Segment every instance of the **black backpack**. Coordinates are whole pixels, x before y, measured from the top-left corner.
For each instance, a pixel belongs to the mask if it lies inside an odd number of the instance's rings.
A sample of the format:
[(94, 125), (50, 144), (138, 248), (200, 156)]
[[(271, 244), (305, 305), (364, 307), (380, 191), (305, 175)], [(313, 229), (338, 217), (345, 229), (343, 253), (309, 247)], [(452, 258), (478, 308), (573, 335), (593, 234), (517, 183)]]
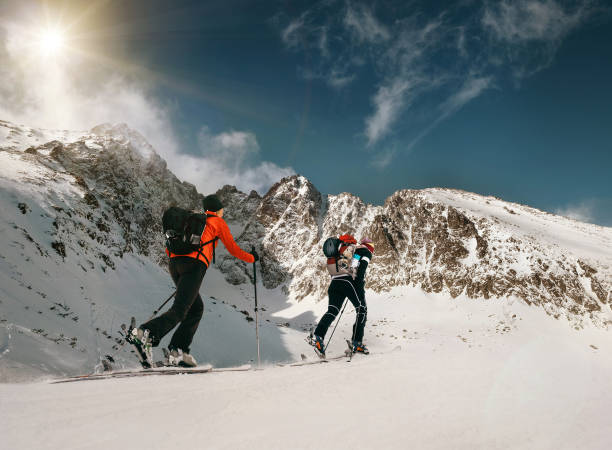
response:
[[(215, 242), (218, 238), (217, 237), (205, 243), (201, 243), (201, 237), (204, 231), (206, 225), (207, 215), (197, 213), (177, 207), (170, 207), (163, 213), (162, 220), (162, 225), (166, 240), (166, 248), (172, 253), (176, 255), (184, 255), (196, 252), (201, 252), (204, 245)], [(214, 243), (213, 245), (213, 261), (214, 259)]]

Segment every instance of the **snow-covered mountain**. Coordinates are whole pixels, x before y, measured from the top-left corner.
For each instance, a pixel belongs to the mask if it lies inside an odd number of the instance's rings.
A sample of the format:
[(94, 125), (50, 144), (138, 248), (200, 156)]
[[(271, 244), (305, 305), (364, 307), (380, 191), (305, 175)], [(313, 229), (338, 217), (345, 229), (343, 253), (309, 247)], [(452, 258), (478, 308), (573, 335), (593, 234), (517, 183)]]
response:
[[(612, 295), (612, 229), (579, 222), (525, 206), (462, 191), (446, 189), (402, 190), (389, 197), (382, 206), (369, 205), (349, 193), (323, 196), (305, 177), (291, 176), (274, 185), (254, 209), (257, 200), (254, 196), (248, 210), (254, 210), (239, 241), (245, 246), (256, 245), (263, 255), (264, 285), (269, 288), (281, 287), (292, 300), (317, 300), (325, 296), (328, 282), (321, 251), (323, 241), (330, 236), (348, 233), (372, 238), (376, 248), (375, 257), (367, 276), (367, 287), (376, 292), (384, 292), (399, 286), (418, 286), (425, 292), (446, 293), (451, 299), (461, 295), (483, 299), (516, 297), (528, 304), (538, 305), (554, 317), (567, 316), (573, 319), (588, 317), (600, 324), (610, 324)], [(228, 271), (228, 282), (236, 281), (236, 262), (228, 260), (222, 267)], [(234, 197), (227, 197), (232, 210), (232, 198), (244, 199), (234, 192)], [(242, 210), (241, 203), (234, 208)]]
[[(262, 255), (259, 300), (262, 305), (262, 352), (265, 361), (290, 360), (304, 351), (301, 332), (316, 322), (323, 312), (328, 281), (320, 246), (327, 237), (347, 232), (374, 239), (376, 254), (367, 276), (368, 295), (387, 303), (397, 298), (411, 308), (416, 292), (453, 302), (473, 299), (534, 306), (555, 317), (567, 316), (577, 328), (586, 320), (604, 328), (610, 324), (612, 293), (612, 229), (578, 222), (495, 198), (447, 189), (405, 190), (394, 193), (382, 206), (368, 205), (352, 194), (322, 195), (305, 177), (295, 175), (279, 181), (263, 197), (253, 191), (247, 195), (228, 185), (217, 191), (225, 205), (225, 217), (240, 245), (248, 251), (252, 246)], [(121, 365), (134, 364), (127, 350), (117, 347), (117, 329), (132, 315), (144, 321), (174, 288), (165, 269), (160, 216), (170, 203), (197, 209), (202, 198), (193, 185), (178, 180), (144, 138), (126, 125), (101, 125), (84, 132), (39, 130), (0, 121), (0, 195), (2, 243), (0, 247), (0, 380), (13, 379), (27, 373), (75, 373), (97, 366), (110, 355)], [(217, 364), (243, 363), (255, 357), (252, 305), (252, 267), (219, 250), (216, 265), (208, 271), (202, 290), (207, 308), (193, 347), (196, 358)], [(393, 348), (398, 338), (411, 339), (405, 325), (389, 325), (388, 314), (397, 306), (385, 303), (370, 309), (369, 344), (381, 350)], [(491, 327), (504, 330), (513, 326), (516, 316), (506, 310)]]
[[(198, 208), (202, 198), (193, 185), (180, 181), (166, 168), (166, 164), (140, 134), (124, 125), (100, 125), (85, 133), (31, 129), (0, 121), (0, 198), (2, 243), (0, 249), (0, 381), (45, 373), (74, 373), (91, 369), (105, 359), (115, 359), (118, 365), (133, 364), (135, 360), (125, 348), (118, 348), (118, 328), (133, 315), (140, 321), (145, 320), (175, 289), (166, 271), (160, 220), (163, 209), (172, 204)], [(201, 332), (196, 335), (193, 352), (197, 358), (218, 364), (242, 363), (256, 356), (255, 335), (252, 320), (252, 287), (225, 288), (226, 284), (216, 270), (210, 270), (206, 279), (206, 309)], [(261, 338), (265, 345), (264, 360), (293, 359), (280, 337), (288, 331), (265, 321)], [(234, 298), (239, 298), (247, 306), (238, 309)]]

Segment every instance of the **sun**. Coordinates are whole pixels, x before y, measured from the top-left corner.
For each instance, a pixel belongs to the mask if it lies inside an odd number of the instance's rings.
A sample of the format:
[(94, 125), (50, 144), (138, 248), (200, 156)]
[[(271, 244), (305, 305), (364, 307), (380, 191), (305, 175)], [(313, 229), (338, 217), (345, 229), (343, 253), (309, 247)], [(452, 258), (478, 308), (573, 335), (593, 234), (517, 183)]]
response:
[(65, 38), (65, 34), (58, 28), (48, 28), (41, 33), (39, 43), (41, 52), (46, 55), (52, 56), (61, 53), (64, 47), (66, 39)]

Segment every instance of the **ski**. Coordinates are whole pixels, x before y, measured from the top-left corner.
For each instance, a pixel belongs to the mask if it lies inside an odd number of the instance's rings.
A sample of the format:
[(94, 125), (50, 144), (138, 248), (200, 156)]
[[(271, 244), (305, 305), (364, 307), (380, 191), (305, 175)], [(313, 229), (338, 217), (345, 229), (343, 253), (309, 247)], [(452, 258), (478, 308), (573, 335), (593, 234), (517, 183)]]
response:
[(279, 367), (295, 367), (311, 365), (318, 364), (327, 363), (333, 361), (341, 360), (347, 356), (345, 352), (345, 354), (311, 360), (306, 360), (294, 362), (284, 363), (277, 363), (276, 365)]
[(349, 363), (351, 359), (352, 361), (352, 357), (357, 354), (365, 355), (369, 355), (370, 353), (368, 349), (364, 347), (364, 349), (359, 351), (355, 351), (352, 343), (350, 340), (346, 340), (348, 348), (345, 352), (349, 358)]
[(164, 375), (174, 375), (197, 374), (238, 371), (249, 371), (253, 367), (249, 364), (233, 367), (224, 367), (216, 368), (211, 365), (204, 365), (190, 368), (171, 366), (162, 366), (146, 369), (127, 370), (123, 371), (107, 372), (97, 374), (81, 375), (59, 379), (51, 381), (51, 384), (65, 383), (79, 381), (97, 380), (117, 378), (126, 378), (143, 376)]
[(232, 367), (225, 367), (217, 368), (213, 367), (212, 372), (225, 372), (244, 371), (248, 371), (252, 369), (252, 365), (250, 364), (244, 364), (244, 365)]

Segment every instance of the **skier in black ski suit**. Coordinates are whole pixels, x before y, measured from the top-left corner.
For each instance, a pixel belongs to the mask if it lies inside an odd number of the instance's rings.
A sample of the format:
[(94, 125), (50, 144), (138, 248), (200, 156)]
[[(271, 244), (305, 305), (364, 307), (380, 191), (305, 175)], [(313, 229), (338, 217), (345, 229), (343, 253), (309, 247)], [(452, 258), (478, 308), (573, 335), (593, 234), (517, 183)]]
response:
[(354, 245), (354, 251), (350, 263), (350, 269), (344, 271), (341, 267), (338, 271), (337, 258), (329, 258), (327, 262), (332, 280), (328, 289), (329, 302), (328, 309), (317, 326), (311, 339), (312, 344), (320, 354), (325, 355), (324, 337), (329, 327), (340, 312), (345, 299), (348, 298), (356, 309), (356, 320), (353, 326), (352, 345), (352, 352), (369, 354), (368, 348), (362, 343), (367, 316), (367, 309), (365, 297), (365, 274), (374, 252), (373, 242), (367, 238), (362, 238), (358, 246), (356, 241), (351, 235), (344, 235), (339, 238), (342, 242), (340, 249), (341, 256), (349, 246)]
[(169, 365), (197, 366), (195, 358), (189, 354), (189, 348), (204, 311), (204, 305), (199, 292), (205, 274), (213, 255), (213, 247), (218, 244), (217, 238), (221, 240), (230, 253), (234, 256), (248, 263), (252, 263), (260, 259), (255, 251), (250, 254), (244, 251), (236, 244), (226, 223), (222, 218), (223, 214), (223, 206), (217, 196), (209, 195), (203, 199), (203, 207), (208, 216), (205, 229), (200, 239), (202, 243), (208, 243), (213, 245), (204, 245), (202, 250), (185, 255), (174, 255), (168, 249), (166, 252), (170, 258), (169, 265), (169, 272), (176, 286), (176, 293), (174, 301), (170, 309), (164, 313), (132, 330), (130, 340), (136, 345), (141, 347), (149, 361), (152, 356), (152, 347), (157, 346), (162, 338), (178, 325), (169, 345), (169, 356), (168, 361)]

